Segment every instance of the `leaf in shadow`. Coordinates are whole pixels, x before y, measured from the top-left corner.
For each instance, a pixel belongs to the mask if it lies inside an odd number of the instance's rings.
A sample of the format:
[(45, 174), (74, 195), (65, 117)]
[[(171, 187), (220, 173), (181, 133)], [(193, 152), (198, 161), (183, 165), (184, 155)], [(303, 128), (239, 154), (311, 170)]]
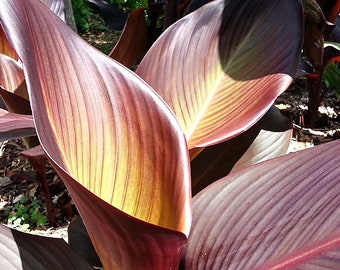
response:
[(22, 269), (26, 270), (49, 269), (57, 270), (86, 269), (94, 269), (82, 258), (62, 239), (33, 235), (24, 233), (8, 228), (0, 223), (0, 264), (2, 269)]
[(145, 9), (141, 8), (133, 11), (130, 13), (124, 28), (121, 34), (120, 38), (115, 46), (110, 53), (109, 56), (116, 60), (127, 67), (131, 68), (134, 65), (141, 59), (147, 50), (148, 46), (148, 41), (147, 28), (145, 16)]
[(236, 137), (225, 142), (215, 145), (207, 147), (195, 158), (191, 161), (192, 183), (193, 194), (197, 193), (213, 182), (225, 176), (232, 171), (246, 167), (256, 163), (276, 157), (283, 154), (287, 153), (292, 135), (292, 121), (284, 117), (274, 105), (254, 126)]

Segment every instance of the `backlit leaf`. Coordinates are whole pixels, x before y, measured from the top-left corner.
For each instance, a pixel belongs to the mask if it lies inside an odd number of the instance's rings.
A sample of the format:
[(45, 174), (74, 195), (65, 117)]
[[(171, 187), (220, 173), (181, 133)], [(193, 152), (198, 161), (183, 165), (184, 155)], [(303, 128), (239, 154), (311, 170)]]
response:
[[(38, 1), (33, 0), (0, 2), (0, 19), (3, 26), (23, 63), (37, 132), (43, 148), (62, 177), (77, 206), (86, 227), (105, 268), (110, 269), (135, 269), (148, 262), (149, 269), (157, 269), (160, 262), (166, 262), (170, 268), (177, 264), (191, 224), (191, 202), (189, 161), (185, 138), (177, 120), (163, 101), (155, 94), (151, 88), (130, 71), (90, 46)], [(147, 252), (138, 254), (130, 251), (136, 246), (144, 245)], [(165, 239), (172, 239), (164, 253), (162, 245), (166, 243), (162, 235), (166, 235)], [(117, 247), (117, 242), (124, 243), (127, 247)]]
[(158, 92), (174, 111), (182, 126), (188, 140), (189, 148), (211, 145), (235, 136), (252, 126), (270, 107), (277, 96), (285, 90), (290, 83), (296, 71), (300, 54), (303, 32), (303, 20), (301, 2), (296, 0), (279, 1), (229, 0), (218, 0), (210, 3), (185, 17), (167, 29), (163, 34), (154, 44), (143, 59), (136, 72)]

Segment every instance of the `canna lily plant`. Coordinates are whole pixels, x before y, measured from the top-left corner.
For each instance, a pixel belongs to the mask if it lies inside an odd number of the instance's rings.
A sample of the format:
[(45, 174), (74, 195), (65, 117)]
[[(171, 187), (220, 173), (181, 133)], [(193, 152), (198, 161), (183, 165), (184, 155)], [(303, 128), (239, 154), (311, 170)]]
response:
[[(153, 45), (141, 61), (135, 73), (88, 45), (47, 7), (51, 1), (29, 0), (0, 0), (0, 20), (3, 33), (2, 42), (13, 57), (17, 56), (23, 68), (33, 119), (28, 116), (19, 126), (21, 131), (34, 126), (42, 147), (50, 162), (63, 180), (79, 212), (104, 269), (314, 269), (322, 264), (333, 270), (339, 265), (340, 240), (339, 151), (340, 145), (337, 141), (249, 166), (242, 161), (228, 176), (224, 169), (222, 175), (215, 173), (218, 166), (237, 149), (234, 144), (242, 145), (247, 137), (239, 137), (250, 131), (260, 138), (258, 144), (262, 144), (261, 128), (267, 124), (269, 130), (280, 131), (266, 120), (278, 116), (272, 103), (291, 83), (298, 66), (303, 36), (303, 12), (300, 0), (273, 1), (269, 0), (216, 0), (191, 13), (169, 27)], [(0, 268), (19, 269), (90, 269), (92, 268), (63, 241), (24, 234), (0, 225)], [(269, 144), (291, 135), (289, 131), (274, 135)], [(1, 119), (17, 114), (2, 112)], [(197, 194), (192, 198), (192, 186)]]

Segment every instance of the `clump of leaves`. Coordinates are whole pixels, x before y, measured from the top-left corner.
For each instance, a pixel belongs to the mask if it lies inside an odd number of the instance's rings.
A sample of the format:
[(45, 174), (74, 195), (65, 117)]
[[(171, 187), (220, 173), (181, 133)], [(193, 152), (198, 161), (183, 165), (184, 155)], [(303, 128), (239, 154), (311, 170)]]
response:
[(40, 200), (36, 198), (31, 199), (27, 196), (23, 196), (12, 208), (8, 207), (5, 212), (8, 214), (8, 218), (7, 222), (18, 227), (22, 230), (26, 230), (30, 228), (36, 227), (40, 227), (45, 225), (47, 221), (47, 216), (43, 213), (47, 211), (42, 208)]
[[(245, 160), (229, 175), (219, 175), (214, 183), (210, 181), (219, 164), (225, 169), (224, 158), (230, 152), (234, 157), (238, 152), (233, 146), (242, 146), (250, 139), (246, 135), (268, 115), (276, 98), (287, 88), (295, 76), (301, 52), (303, 36), (303, 12), (300, 0), (273, 1), (269, 0), (216, 0), (183, 18), (167, 29), (142, 59), (135, 73), (92, 48), (67, 27), (38, 0), (14, 0), (0, 2), (0, 19), (2, 27), (22, 63), (34, 117), (33, 121), (43, 149), (52, 165), (63, 180), (79, 212), (94, 247), (105, 269), (178, 269), (181, 260), (183, 269), (281, 269), (285, 268), (316, 269), (318, 265), (339, 265), (340, 232), (339, 159), (340, 144), (335, 142), (245, 167)], [(33, 269), (93, 269), (71, 253), (71, 248), (57, 240), (32, 237), (0, 225), (0, 244), (13, 251), (0, 254), (4, 267), (28, 265)], [(287, 129), (280, 128), (274, 133), (270, 123), (266, 133), (257, 129), (250, 142), (266, 143), (263, 150), (250, 145), (247, 160), (260, 159), (259, 153), (266, 152), (278, 141), (284, 144)], [(220, 144), (198, 167), (204, 170), (195, 175), (195, 167), (189, 162), (210, 147)], [(131, 32), (125, 40), (135, 45), (138, 32)], [(36, 246), (28, 250), (27, 242)], [(192, 197), (192, 185), (197, 193)], [(130, 53), (129, 47), (125, 45), (125, 52)], [(313, 267), (304, 267), (307, 262)], [(229, 145), (220, 145), (229, 141)]]

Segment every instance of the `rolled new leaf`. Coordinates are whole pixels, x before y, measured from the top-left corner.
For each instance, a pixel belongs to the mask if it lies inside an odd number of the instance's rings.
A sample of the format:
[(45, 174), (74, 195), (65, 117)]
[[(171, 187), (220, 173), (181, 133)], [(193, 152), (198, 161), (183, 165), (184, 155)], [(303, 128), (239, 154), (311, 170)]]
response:
[[(212, 184), (194, 197), (193, 208), (193, 227), (190, 235), (185, 259), (187, 269), (282, 269), (275, 266), (284, 265), (286, 269), (296, 264), (297, 260), (305, 263), (310, 262), (328, 252), (338, 250), (339, 244), (340, 220), (340, 184), (339, 180), (340, 168), (340, 159), (338, 155), (340, 148), (339, 140), (326, 144), (290, 154), (258, 164), (236, 172)], [(336, 239), (335, 243), (329, 242)], [(331, 261), (333, 256), (328, 256)], [(327, 260), (326, 256), (322, 259)]]
[[(105, 269), (133, 269), (146, 267), (150, 269), (171, 268), (177, 267), (191, 223), (191, 200), (189, 166), (189, 158), (184, 135), (175, 117), (163, 101), (155, 94), (151, 88), (130, 71), (90, 46), (70, 29), (39, 1), (31, 0), (17, 0), (8, 2), (1, 2), (0, 19), (9, 38), (23, 63), (37, 132), (42, 145), (54, 166), (62, 177), (78, 209)], [(144, 246), (145, 252), (130, 252), (135, 247)], [(164, 241), (164, 234), (173, 241)]]
[(169, 106), (173, 109), (181, 124), (187, 137), (189, 148), (206, 146), (214, 144), (235, 136), (249, 128), (269, 109), (276, 97), (287, 88), (296, 72), (301, 49), (303, 33), (303, 19), (301, 3), (297, 0), (280, 1), (228, 0), (218, 0), (208, 4), (185, 17), (167, 29), (160, 38), (156, 41), (138, 66), (136, 72), (158, 92)]

